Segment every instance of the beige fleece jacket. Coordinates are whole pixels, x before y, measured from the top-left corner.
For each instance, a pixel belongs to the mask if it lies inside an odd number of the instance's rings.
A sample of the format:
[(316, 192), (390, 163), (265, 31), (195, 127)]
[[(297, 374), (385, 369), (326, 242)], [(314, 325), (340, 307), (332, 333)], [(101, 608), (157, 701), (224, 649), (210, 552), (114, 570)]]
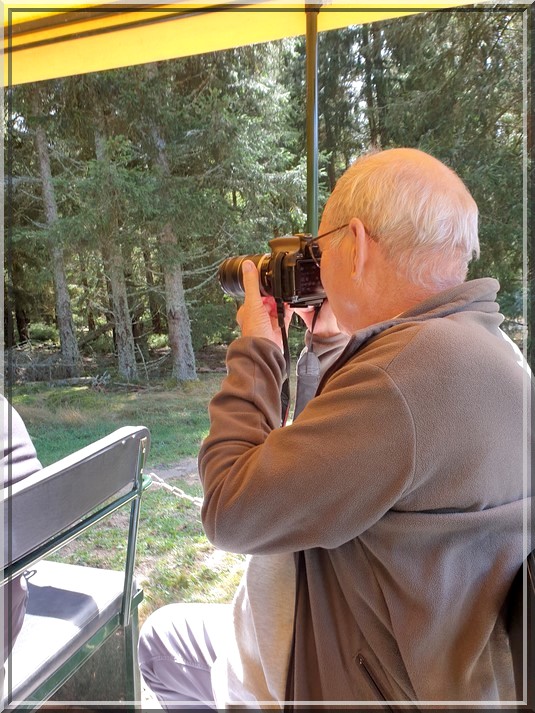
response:
[(513, 700), (512, 668), (500, 610), (510, 583), (524, 556), (523, 525), (528, 497), (524, 458), (526, 447), (525, 396), (530, 387), (524, 363), (499, 328), (502, 320), (496, 301), (497, 281), (474, 280), (437, 295), (391, 322), (375, 325), (354, 335), (313, 399), (290, 427), (278, 428), (284, 360), (277, 348), (267, 340), (240, 337), (228, 350), (228, 375), (210, 407), (211, 430), (200, 451), (199, 464), (204, 491), (203, 520), (208, 537), (220, 548), (249, 553), (296, 552), (297, 573), (296, 626), (288, 685), (289, 700), (334, 702), (375, 700), (452, 701)]

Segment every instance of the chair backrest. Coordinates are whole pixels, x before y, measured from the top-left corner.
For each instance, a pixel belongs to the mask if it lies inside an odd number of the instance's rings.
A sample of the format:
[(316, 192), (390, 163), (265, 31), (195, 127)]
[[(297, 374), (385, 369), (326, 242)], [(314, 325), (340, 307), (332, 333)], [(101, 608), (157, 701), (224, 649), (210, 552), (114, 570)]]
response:
[[(4, 490), (4, 573), (2, 584), (24, 572), (28, 580), (29, 598), (24, 622), (6, 665), (8, 686), (4, 686), (4, 703), (26, 710), (37, 707), (71, 679), (84, 663), (97, 658), (95, 654), (116, 631), (123, 629), (124, 661), (116, 669), (125, 672), (125, 696), (132, 701), (139, 700), (139, 674), (136, 663), (137, 607), (143, 596), (142, 588), (135, 582), (134, 569), (141, 496), (151, 479), (142, 472), (150, 443), (150, 432), (144, 427), (124, 427)], [(130, 515), (123, 566), (117, 570), (69, 564), (47, 556), (124, 507), (130, 510)], [(108, 677), (99, 677), (96, 683), (91, 666), (87, 674), (91, 698), (106, 688)]]
[[(149, 431), (143, 426), (120, 428), (113, 433), (45, 468), (4, 490), (4, 581), (20, 573), (34, 561), (53, 551), (114, 509), (138, 496), (143, 487), (142, 469), (150, 441)], [(114, 497), (115, 501), (106, 507), (107, 500)]]
[(534, 629), (535, 619), (535, 551), (532, 551), (517, 573), (510, 589), (506, 604), (506, 622), (513, 660), (514, 673), (517, 699), (521, 702), (527, 695), (527, 708), (531, 710), (535, 704), (535, 674), (534, 670), (535, 660), (535, 633)]

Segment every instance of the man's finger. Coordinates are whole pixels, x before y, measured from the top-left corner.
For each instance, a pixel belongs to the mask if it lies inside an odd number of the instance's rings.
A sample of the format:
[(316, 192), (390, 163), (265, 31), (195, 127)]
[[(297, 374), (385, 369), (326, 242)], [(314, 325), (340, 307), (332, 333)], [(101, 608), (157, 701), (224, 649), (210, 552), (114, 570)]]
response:
[(250, 299), (261, 302), (260, 288), (259, 283), (259, 276), (255, 264), (249, 260), (245, 260), (242, 265), (242, 274), (244, 290), (246, 299)]

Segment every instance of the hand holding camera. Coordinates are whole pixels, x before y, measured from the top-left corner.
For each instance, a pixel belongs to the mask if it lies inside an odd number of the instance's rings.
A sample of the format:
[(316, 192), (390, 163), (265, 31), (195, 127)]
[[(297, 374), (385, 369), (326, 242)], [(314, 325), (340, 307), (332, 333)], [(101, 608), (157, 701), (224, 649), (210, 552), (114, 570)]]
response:
[[(327, 299), (325, 299), (322, 304), (319, 314), (314, 323), (315, 309), (314, 307), (296, 308), (293, 310), (304, 322), (308, 330), (313, 331), (315, 336), (323, 338), (329, 338), (339, 335), (341, 331)], [(313, 321), (315, 327), (312, 329)]]
[(223, 291), (235, 297), (246, 297), (245, 304), (238, 312), (238, 322), (244, 336), (259, 336), (268, 338), (281, 346), (280, 325), (278, 321), (277, 304), (285, 304), (285, 323), (287, 331), (291, 315), (288, 306), (299, 315), (311, 332), (318, 306), (321, 310), (314, 324), (315, 335), (328, 338), (340, 333), (339, 327), (326, 299), (320, 276), (320, 254), (309, 235), (297, 234), (273, 239), (269, 243), (272, 253), (239, 256), (226, 259), (219, 268), (218, 277)]
[(219, 266), (218, 277), (223, 292), (238, 298), (244, 297), (243, 268), (245, 261), (252, 261), (257, 268), (261, 295), (271, 296), (277, 301), (283, 302), (292, 307), (314, 306), (322, 303), (325, 297), (320, 277), (320, 251), (312, 235), (297, 234), (274, 238), (268, 242), (272, 253), (239, 256), (228, 258)]
[[(251, 260), (244, 260), (241, 268), (242, 280), (245, 296), (245, 301), (238, 311), (237, 316), (237, 321), (241, 329), (243, 336), (263, 337), (269, 339), (275, 343), (283, 350), (282, 334), (278, 322), (277, 305), (273, 296), (262, 296), (260, 292), (259, 274), (255, 265)], [(291, 317), (291, 311), (285, 306), (285, 325), (287, 331)]]

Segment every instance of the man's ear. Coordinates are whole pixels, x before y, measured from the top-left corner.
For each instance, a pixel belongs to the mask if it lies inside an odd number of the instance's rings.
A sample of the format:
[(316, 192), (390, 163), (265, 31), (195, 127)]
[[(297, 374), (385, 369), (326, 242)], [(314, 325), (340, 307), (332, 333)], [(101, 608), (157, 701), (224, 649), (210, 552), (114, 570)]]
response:
[(351, 259), (352, 263), (351, 278), (356, 281), (361, 278), (364, 268), (368, 258), (368, 242), (366, 239), (366, 232), (363, 224), (359, 218), (352, 218), (348, 226), (351, 236), (352, 244)]

